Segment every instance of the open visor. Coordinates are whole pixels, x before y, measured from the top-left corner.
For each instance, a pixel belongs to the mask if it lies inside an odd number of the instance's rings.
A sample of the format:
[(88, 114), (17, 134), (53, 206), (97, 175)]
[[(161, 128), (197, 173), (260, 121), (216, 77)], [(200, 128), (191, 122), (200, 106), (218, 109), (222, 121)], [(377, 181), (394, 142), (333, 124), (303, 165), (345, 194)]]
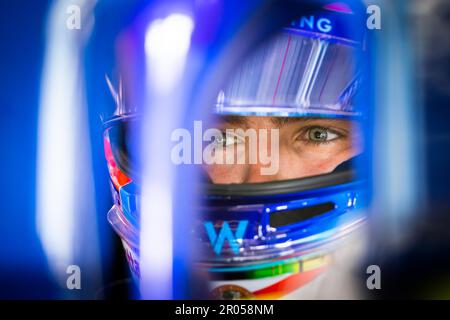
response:
[(361, 83), (362, 68), (360, 67), (361, 53), (360, 45), (352, 41), (295, 29), (285, 29), (282, 33), (274, 37), (269, 43), (265, 44), (248, 57), (233, 76), (224, 89), (219, 92), (215, 111), (220, 114), (274, 116), (315, 116), (336, 117), (357, 116), (363, 111), (356, 107), (354, 100), (355, 95)]

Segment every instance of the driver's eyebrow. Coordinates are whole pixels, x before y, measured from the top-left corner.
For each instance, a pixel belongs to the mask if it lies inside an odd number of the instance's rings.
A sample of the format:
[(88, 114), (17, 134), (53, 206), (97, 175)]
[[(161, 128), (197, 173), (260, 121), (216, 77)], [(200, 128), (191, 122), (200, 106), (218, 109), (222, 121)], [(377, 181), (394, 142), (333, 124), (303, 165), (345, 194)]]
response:
[[(297, 117), (268, 117), (273, 124), (277, 127), (280, 128), (289, 124), (294, 123), (307, 123), (312, 121), (317, 120), (317, 118)], [(233, 126), (249, 127), (250, 126), (248, 117), (238, 116), (224, 116), (220, 119), (222, 123)]]
[(248, 121), (246, 117), (238, 116), (225, 116), (221, 118), (221, 122), (222, 122), (229, 125), (240, 126), (247, 127), (248, 123)]
[(307, 123), (318, 119), (314, 118), (304, 117), (271, 117), (271, 121), (275, 126), (279, 127), (279, 128), (289, 124), (301, 122), (303, 123)]

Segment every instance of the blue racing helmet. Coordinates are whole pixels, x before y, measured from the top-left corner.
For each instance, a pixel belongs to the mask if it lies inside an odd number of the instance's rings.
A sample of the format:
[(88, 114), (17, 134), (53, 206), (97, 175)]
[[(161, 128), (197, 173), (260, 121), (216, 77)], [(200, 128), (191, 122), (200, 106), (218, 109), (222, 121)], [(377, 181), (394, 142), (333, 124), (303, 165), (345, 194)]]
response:
[[(321, 274), (330, 262), (330, 256), (340, 240), (363, 224), (365, 217), (361, 208), (364, 202), (364, 181), (357, 172), (356, 159), (350, 159), (336, 168), (333, 172), (305, 178), (259, 183), (241, 184), (209, 185), (205, 204), (201, 214), (204, 218), (199, 227), (204, 252), (201, 266), (209, 272), (213, 296), (222, 299), (245, 298), (292, 298), (301, 297), (301, 288)], [(357, 24), (360, 18), (347, 6), (338, 3), (329, 5), (314, 14), (300, 17), (249, 56), (218, 94), (215, 112), (220, 115), (285, 117), (338, 118), (360, 121), (365, 115), (364, 107), (359, 102), (364, 76), (363, 58), (364, 46), (364, 27)]]
[[(297, 179), (259, 183), (229, 184), (206, 183), (199, 187), (199, 218), (195, 225), (194, 236), (200, 250), (198, 268), (208, 277), (212, 297), (222, 299), (249, 298), (295, 298), (298, 291), (322, 273), (330, 262), (330, 255), (343, 238), (362, 225), (365, 219), (364, 210), (365, 182), (357, 170), (356, 159), (352, 158), (338, 166), (333, 172)], [(335, 118), (357, 120), (364, 119), (366, 111), (360, 99), (364, 83), (364, 27), (360, 14), (344, 3), (330, 3), (313, 13), (300, 17), (250, 54), (231, 76), (219, 92), (213, 109), (216, 116), (249, 116)], [(108, 215), (108, 219), (122, 239), (133, 275), (139, 279), (139, 245), (140, 177), (136, 169), (139, 156), (132, 156), (135, 148), (127, 137), (132, 128), (141, 122), (137, 112), (120, 112), (105, 123), (104, 143), (115, 203)], [(112, 90), (117, 100), (122, 94)]]

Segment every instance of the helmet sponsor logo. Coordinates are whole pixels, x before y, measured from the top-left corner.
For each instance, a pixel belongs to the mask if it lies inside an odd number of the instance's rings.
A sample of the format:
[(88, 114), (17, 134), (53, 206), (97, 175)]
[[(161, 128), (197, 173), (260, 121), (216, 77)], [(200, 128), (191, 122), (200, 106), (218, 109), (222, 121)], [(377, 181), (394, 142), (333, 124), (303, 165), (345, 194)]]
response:
[(220, 256), (225, 240), (228, 240), (229, 245), (234, 254), (238, 254), (239, 250), (240, 244), (247, 228), (248, 222), (247, 220), (239, 221), (235, 234), (233, 234), (228, 222), (224, 222), (220, 230), (219, 234), (217, 234), (212, 222), (205, 222), (204, 224), (209, 240), (213, 247), (214, 252)]
[(317, 30), (324, 33), (328, 33), (332, 31), (333, 27), (330, 19), (321, 17), (322, 18), (319, 18), (313, 15), (309, 16), (304, 16), (299, 19), (292, 22), (291, 26), (295, 28), (314, 30)]

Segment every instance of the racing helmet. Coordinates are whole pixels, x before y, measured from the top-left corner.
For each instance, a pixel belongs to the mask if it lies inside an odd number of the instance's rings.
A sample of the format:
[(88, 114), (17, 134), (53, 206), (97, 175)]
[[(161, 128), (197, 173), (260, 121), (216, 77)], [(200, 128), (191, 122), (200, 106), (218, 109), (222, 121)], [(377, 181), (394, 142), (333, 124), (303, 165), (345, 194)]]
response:
[[(366, 186), (364, 179), (358, 171), (356, 157), (337, 166), (333, 172), (295, 179), (257, 183), (227, 184), (214, 184), (207, 181), (199, 187), (198, 221), (194, 224), (193, 236), (200, 252), (196, 266), (208, 279), (210, 297), (220, 299), (264, 299), (297, 298), (300, 289), (318, 277), (329, 267), (333, 252), (343, 239), (365, 223), (364, 209)], [(367, 106), (360, 102), (364, 87), (364, 28), (360, 12), (343, 3), (330, 3), (317, 9), (315, 13), (299, 17), (256, 49), (234, 70), (218, 92), (216, 102), (211, 108), (216, 116), (301, 117), (325, 118), (364, 121)], [(139, 251), (139, 219), (141, 199), (140, 187), (139, 156), (133, 154), (138, 142), (128, 138), (135, 127), (142, 126), (139, 111), (128, 108), (124, 111), (118, 108), (114, 116), (104, 122), (104, 148), (110, 176), (114, 205), (108, 213), (108, 220), (121, 238), (133, 277), (137, 280), (140, 276)], [(115, 87), (108, 77), (106, 80), (118, 107), (122, 106), (122, 83)]]

